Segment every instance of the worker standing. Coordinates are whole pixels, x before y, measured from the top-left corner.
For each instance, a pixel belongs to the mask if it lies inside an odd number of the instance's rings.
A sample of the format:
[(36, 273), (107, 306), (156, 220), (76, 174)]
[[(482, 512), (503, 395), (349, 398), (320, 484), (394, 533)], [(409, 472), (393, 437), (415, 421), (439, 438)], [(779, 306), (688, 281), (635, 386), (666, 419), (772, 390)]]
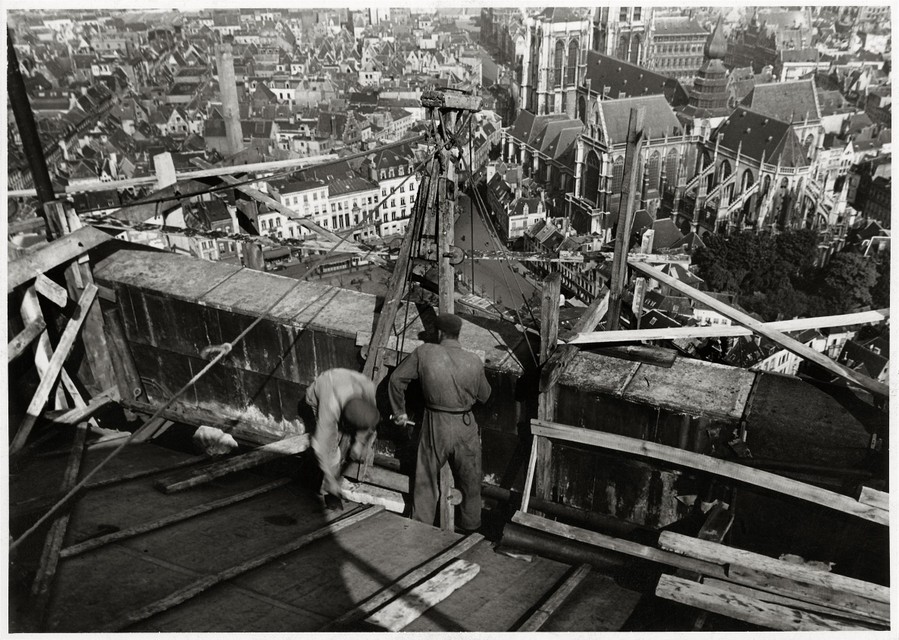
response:
[(323, 494), (343, 499), (341, 484), (342, 467), (348, 452), (352, 446), (351, 459), (360, 459), (380, 420), (380, 414), (377, 408), (374, 383), (361, 373), (349, 369), (335, 368), (326, 371), (316, 377), (307, 390), (305, 399), (315, 415), (316, 425), (311, 437), (311, 445), (324, 476), (321, 489)]
[(482, 466), (480, 436), (471, 408), (475, 402), (486, 402), (492, 390), (485, 376), (483, 364), (478, 356), (463, 349), (458, 341), (462, 323), (460, 318), (452, 314), (440, 314), (436, 321), (439, 344), (423, 344), (396, 367), (389, 384), (389, 395), (396, 424), (403, 425), (408, 419), (405, 408), (405, 391), (410, 381), (416, 379), (420, 381), (425, 403), (425, 409), (417, 457), (413, 496), (413, 518), (428, 524), (434, 524), (439, 488), (439, 471), (449, 461), (462, 497), (458, 529), (467, 532), (477, 530), (481, 522), (481, 498)]

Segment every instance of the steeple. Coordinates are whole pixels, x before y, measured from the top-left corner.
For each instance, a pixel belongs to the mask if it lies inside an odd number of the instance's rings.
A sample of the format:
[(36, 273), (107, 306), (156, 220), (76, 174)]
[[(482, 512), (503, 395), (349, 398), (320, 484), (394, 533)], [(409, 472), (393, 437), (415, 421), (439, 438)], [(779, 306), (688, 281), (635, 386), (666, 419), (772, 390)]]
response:
[(722, 22), (722, 16), (720, 16), (712, 33), (706, 42), (704, 49), (704, 54), (707, 60), (715, 59), (720, 60), (724, 59), (726, 52), (726, 42), (723, 31)]

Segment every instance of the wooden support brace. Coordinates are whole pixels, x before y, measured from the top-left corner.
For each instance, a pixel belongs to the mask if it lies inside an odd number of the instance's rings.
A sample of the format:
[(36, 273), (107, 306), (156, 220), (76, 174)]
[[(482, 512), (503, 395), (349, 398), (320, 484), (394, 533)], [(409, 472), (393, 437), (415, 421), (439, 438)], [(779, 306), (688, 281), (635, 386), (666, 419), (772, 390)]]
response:
[(652, 277), (691, 298), (760, 335), (765, 337), (798, 356), (811, 361), (833, 374), (850, 381), (878, 396), (888, 396), (889, 390), (887, 385), (849, 369), (835, 362), (826, 356), (782, 333), (768, 328), (750, 316), (675, 278), (671, 277), (654, 267), (639, 262), (631, 261), (631, 266), (638, 271)]
[(85, 227), (52, 242), (34, 253), (9, 263), (8, 268), (7, 291), (11, 292), (19, 286), (31, 280), (55, 267), (70, 261), (111, 239), (109, 235), (92, 227)]
[(872, 627), (855, 622), (834, 619), (777, 604), (770, 603), (733, 592), (668, 575), (662, 575), (654, 593), (660, 597), (767, 628), (788, 631), (867, 630)]
[(539, 631), (556, 611), (587, 576), (592, 568), (589, 564), (582, 564), (569, 576), (558, 587), (542, 605), (520, 626), (515, 630), (519, 632), (532, 632)]
[[(554, 386), (558, 381), (565, 369), (578, 352), (577, 348), (565, 346), (556, 350), (544, 366), (541, 374), (540, 385), (540, 391), (544, 392)], [(586, 331), (592, 331), (605, 315), (607, 311), (609, 299), (609, 291), (603, 295), (594, 299), (581, 316), (570, 332), (566, 333), (562, 337), (581, 334)]]
[(404, 591), (412, 587), (426, 578), (448, 562), (468, 551), (483, 539), (482, 535), (475, 533), (464, 538), (432, 559), (406, 574), (401, 578), (384, 589), (322, 628), (320, 632), (336, 631), (357, 621), (381, 607)]
[(36, 291), (59, 307), (64, 308), (68, 301), (68, 294), (65, 288), (55, 282), (42, 273), (37, 275), (35, 282), (35, 287)]
[[(60, 553), (66, 533), (70, 515), (66, 513), (56, 518), (51, 525), (47, 535), (38, 570), (32, 585), (31, 593), (33, 600), (29, 617), (37, 630), (43, 630), (53, 581), (60, 557)], [(80, 423), (77, 429), (74, 442), (64, 475), (61, 493), (67, 493), (76, 484), (80, 470), (88, 429), (87, 423)]]
[(426, 611), (448, 597), (455, 591), (475, 578), (480, 569), (479, 565), (461, 559), (457, 559), (434, 576), (401, 596), (364, 620), (369, 623), (380, 627), (389, 632), (397, 632), (409, 625)]
[(719, 564), (681, 555), (649, 546), (550, 520), (518, 511), (513, 515), (512, 522), (548, 533), (642, 559), (695, 572), (704, 575), (708, 575), (725, 578), (725, 567)]
[(302, 452), (309, 448), (309, 437), (307, 433), (281, 440), (258, 448), (250, 452), (212, 463), (201, 468), (168, 478), (161, 479), (155, 483), (156, 487), (165, 493), (173, 493), (206, 483), (223, 476), (260, 465), (266, 462)]
[(46, 327), (46, 321), (42, 317), (31, 321), (13, 340), (8, 343), (8, 362), (11, 362), (21, 355), (34, 340), (39, 337)]
[[(573, 331), (561, 338), (571, 345), (594, 345), (622, 342), (721, 337), (753, 336), (753, 331), (745, 327), (734, 325), (712, 325), (714, 326), (674, 327), (658, 329), (625, 330), (609, 331), (594, 331), (586, 329), (579, 332)], [(889, 309), (880, 310), (821, 317), (762, 323), (765, 328), (782, 332), (791, 332), (812, 329), (879, 323), (891, 317)]]
[(889, 493), (878, 491), (869, 487), (863, 486), (860, 491), (858, 499), (859, 502), (867, 505), (872, 506), (888, 511), (889, 509)]
[(87, 316), (87, 312), (96, 297), (97, 289), (94, 285), (88, 285), (80, 299), (75, 314), (69, 321), (52, 356), (46, 373), (42, 378), (27, 410), (25, 418), (10, 446), (10, 454), (14, 454), (22, 449), (30, 432), (46, 403), (50, 392), (58, 377), (64, 362), (70, 353), (82, 324)]
[(771, 576), (776, 576), (823, 589), (857, 595), (871, 601), (889, 604), (889, 588), (879, 585), (828, 572), (790, 563), (751, 552), (708, 541), (703, 541), (671, 532), (663, 532), (659, 539), (659, 546), (679, 554), (683, 554), (706, 561), (757, 570)]
[(308, 534), (303, 535), (292, 541), (240, 564), (214, 574), (198, 579), (173, 593), (150, 604), (125, 614), (103, 627), (99, 631), (108, 633), (121, 631), (134, 624), (170, 609), (208, 590), (214, 586), (237, 577), (296, 551), (314, 542), (360, 522), (382, 511), (380, 507), (367, 507), (343, 516)]
[(134, 537), (138, 535), (152, 531), (225, 507), (241, 502), (281, 487), (291, 482), (290, 478), (283, 478), (265, 484), (259, 487), (214, 501), (202, 504), (180, 512), (166, 516), (154, 521), (143, 523), (104, 535), (92, 538), (63, 549), (60, 554), (63, 558), (75, 556), (114, 542)]
[(888, 513), (883, 510), (860, 503), (847, 496), (836, 493), (782, 476), (721, 459), (639, 439), (542, 421), (534, 420), (531, 425), (533, 434), (564, 440), (661, 460), (668, 463), (714, 474), (820, 505), (884, 525), (889, 525)]

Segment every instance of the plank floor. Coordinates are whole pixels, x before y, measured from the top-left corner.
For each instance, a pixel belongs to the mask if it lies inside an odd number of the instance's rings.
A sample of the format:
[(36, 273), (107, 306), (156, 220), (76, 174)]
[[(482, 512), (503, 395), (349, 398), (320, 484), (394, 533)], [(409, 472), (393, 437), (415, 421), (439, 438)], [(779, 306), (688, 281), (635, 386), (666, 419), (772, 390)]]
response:
[[(139, 536), (121, 540), (60, 561), (53, 587), (46, 630), (56, 633), (94, 631), (195, 581), (259, 556), (324, 526), (329, 518), (314, 495), (292, 482), (248, 499)], [(460, 536), (384, 511), (208, 590), (176, 606), (128, 627), (129, 632), (269, 632), (316, 631), (450, 547)], [(571, 569), (568, 565), (536, 556), (530, 562), (496, 553), (491, 542), (484, 540), (459, 556), (480, 566), (478, 576), (406, 627), (407, 631), (514, 631)], [(63, 548), (91, 538), (150, 521), (267, 484), (274, 479), (252, 471), (236, 473), (183, 492), (165, 495), (152, 486), (163, 473), (87, 491), (73, 510)], [(599, 631), (620, 629), (640, 595), (622, 588), (606, 576), (590, 574), (548, 622), (547, 630)], [(164, 469), (190, 456), (150, 444), (129, 446), (96, 477), (107, 478), (149, 469)], [(34, 482), (42, 495), (52, 495), (57, 466), (65, 464), (65, 456), (34, 459), (11, 480), (11, 495), (27, 496), (21, 483)], [(82, 469), (90, 469), (108, 453), (108, 449), (88, 451)], [(11, 607), (11, 628), (15, 629), (16, 608)]]

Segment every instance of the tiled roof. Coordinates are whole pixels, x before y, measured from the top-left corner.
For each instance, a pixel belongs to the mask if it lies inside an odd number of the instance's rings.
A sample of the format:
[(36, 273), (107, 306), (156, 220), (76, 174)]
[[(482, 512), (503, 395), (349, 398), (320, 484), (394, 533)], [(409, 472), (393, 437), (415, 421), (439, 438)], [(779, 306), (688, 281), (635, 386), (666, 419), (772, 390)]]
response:
[(708, 30), (703, 27), (692, 18), (685, 16), (672, 16), (670, 17), (659, 17), (654, 20), (654, 35), (663, 35), (667, 36), (680, 35), (689, 35), (708, 34)]
[(627, 139), (627, 134), (631, 108), (645, 107), (644, 124), (644, 134), (653, 138), (660, 138), (666, 135), (678, 135), (681, 131), (681, 125), (671, 107), (662, 95), (652, 96), (627, 98), (616, 100), (604, 100), (599, 103), (605, 124), (604, 137), (611, 144), (625, 143)]
[(643, 96), (661, 94), (675, 107), (687, 104), (688, 96), (680, 82), (628, 62), (600, 54), (593, 51), (588, 51), (585, 78), (591, 80), (591, 90), (600, 93), (604, 93), (604, 87), (608, 87), (607, 95), (613, 99), (622, 94), (629, 96)]
[(713, 141), (720, 139), (721, 146), (735, 152), (739, 148), (742, 155), (760, 162), (764, 159), (766, 163), (775, 164), (779, 163), (785, 167), (799, 167), (808, 165), (806, 154), (801, 146), (794, 130), (790, 124), (744, 108), (738, 108), (717, 128), (712, 137)]
[(742, 105), (756, 112), (773, 117), (788, 123), (802, 122), (807, 116), (809, 120), (818, 120), (821, 116), (815, 93), (815, 85), (812, 79), (788, 82), (756, 84), (751, 93), (744, 99)]
[(374, 190), (378, 189), (376, 184), (362, 178), (357, 177), (333, 181), (328, 183), (329, 197), (345, 195), (357, 192)]

